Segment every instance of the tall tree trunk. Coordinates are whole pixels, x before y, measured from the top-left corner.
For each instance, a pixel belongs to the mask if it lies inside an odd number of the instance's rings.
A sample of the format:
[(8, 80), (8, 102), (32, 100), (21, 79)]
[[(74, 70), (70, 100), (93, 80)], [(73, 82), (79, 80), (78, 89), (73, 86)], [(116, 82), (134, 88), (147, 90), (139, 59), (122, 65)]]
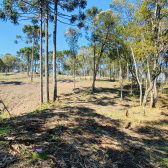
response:
[(36, 62), (36, 58), (35, 61), (35, 73), (36, 71), (36, 65), (37, 67)]
[(96, 44), (94, 40), (94, 52), (93, 65), (93, 79), (92, 88), (92, 92), (94, 92), (95, 88), (96, 72), (94, 71), (96, 71), (95, 64), (95, 58), (96, 60), (95, 56)]
[[(147, 57), (147, 61), (148, 75), (148, 79), (150, 84), (150, 88), (152, 84), (151, 78), (150, 67), (149, 57)], [(150, 90), (151, 94), (151, 99), (150, 104), (150, 108), (152, 108), (154, 99), (153, 93), (152, 89), (154, 88), (152, 86), (151, 92)], [(147, 90), (146, 89), (146, 91), (147, 91)]]
[[(152, 107), (154, 108), (156, 104), (157, 100), (157, 77), (154, 82), (153, 93), (153, 99), (154, 97)], [(156, 57), (154, 61), (155, 62), (154, 65), (154, 70), (158, 65)]]
[(122, 84), (123, 82), (122, 73), (121, 62), (121, 58), (118, 50), (118, 46), (117, 48), (117, 52), (119, 60), (119, 65), (120, 71), (119, 72), (120, 76), (119, 74), (120, 78), (120, 91), (121, 101), (123, 99), (122, 86), (123, 88)]
[(168, 68), (167, 64), (168, 66), (168, 61), (166, 61), (166, 66), (165, 79), (166, 86), (168, 83), (168, 78), (167, 80), (168, 74)]
[(113, 61), (113, 79), (115, 82), (115, 66)]
[[(101, 77), (101, 64), (100, 62), (99, 69), (99, 77)], [(103, 71), (103, 70), (102, 69), (102, 71)]]
[(112, 68), (111, 65), (111, 61), (110, 64), (110, 82), (111, 80), (111, 72)]
[(49, 102), (49, 79), (48, 64), (48, 5), (46, 5), (46, 9), (45, 20), (45, 94), (46, 102)]
[(75, 58), (74, 60), (73, 72), (73, 76), (74, 88), (75, 90)]
[(86, 80), (86, 76), (85, 65), (85, 60), (84, 63), (84, 70), (83, 68), (84, 72), (84, 77)]
[(30, 62), (29, 58), (30, 60), (29, 55), (28, 53), (27, 65), (27, 76), (29, 76), (29, 60)]
[(145, 77), (146, 85), (145, 90), (147, 90), (148, 86), (147, 74), (146, 72)]
[(127, 80), (129, 83), (129, 65), (127, 61)]
[[(156, 48), (159, 47), (159, 42), (160, 28), (159, 24), (160, 18), (160, 11), (159, 2), (157, 1), (155, 1), (155, 7), (153, 20), (152, 24), (153, 22), (152, 28), (153, 26), (153, 31), (155, 46)], [(155, 105), (157, 101), (157, 77), (154, 82), (153, 92), (154, 98), (152, 107), (155, 107)], [(158, 62), (159, 54), (157, 50), (158, 49), (155, 49), (154, 58), (154, 70), (157, 66), (158, 68)]]
[(56, 73), (56, 40), (57, 26), (57, 0), (55, 0), (55, 4), (54, 17), (54, 24), (53, 39), (53, 103), (56, 99), (57, 95), (57, 88)]
[(163, 94), (163, 74), (162, 69), (164, 68), (161, 68), (161, 77), (160, 84), (161, 90), (161, 94)]
[(151, 90), (152, 92), (153, 86), (154, 88), (154, 83), (159, 74), (160, 74), (161, 70), (162, 63), (161, 62), (160, 69), (158, 72), (158, 67), (155, 67), (152, 74), (151, 79), (150, 87), (148, 89), (145, 93), (143, 101), (143, 115), (145, 115), (145, 110), (147, 102), (148, 95)]
[(166, 67), (165, 80), (167, 86), (168, 81), (167, 83), (168, 80), (167, 79), (168, 74), (167, 70), (168, 72), (167, 65), (168, 61), (166, 61)]
[(42, 0), (40, 2), (40, 105), (42, 105), (43, 101), (43, 72), (42, 67), (43, 69), (42, 62)]
[(33, 45), (32, 50), (32, 54), (31, 67), (31, 83), (33, 80), (33, 63), (34, 59), (33, 61), (34, 55), (34, 37), (33, 39)]
[(131, 45), (131, 49), (134, 62), (135, 66), (136, 75), (137, 81), (139, 85), (140, 89), (140, 106), (142, 106), (142, 80), (140, 81), (138, 73), (138, 69), (136, 60), (134, 54), (132, 46)]
[(133, 93), (133, 76), (132, 74), (131, 86), (131, 96)]

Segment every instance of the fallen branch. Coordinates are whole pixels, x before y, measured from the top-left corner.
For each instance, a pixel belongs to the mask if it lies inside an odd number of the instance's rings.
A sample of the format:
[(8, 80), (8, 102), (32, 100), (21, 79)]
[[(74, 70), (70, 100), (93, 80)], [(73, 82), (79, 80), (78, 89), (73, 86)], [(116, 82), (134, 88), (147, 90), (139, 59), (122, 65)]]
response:
[(55, 164), (56, 162), (56, 164), (58, 168), (62, 168), (58, 162), (57, 161), (55, 157), (51, 155), (47, 155), (47, 159), (48, 158), (52, 159)]
[(4, 107), (5, 111), (6, 109), (8, 113), (11, 118), (11, 115), (9, 111), (2, 100), (0, 100), (0, 103), (2, 103)]
[(11, 164), (22, 159), (23, 158), (17, 158), (15, 159), (14, 159), (10, 161), (9, 162), (4, 164), (1, 168), (5, 168), (9, 166)]

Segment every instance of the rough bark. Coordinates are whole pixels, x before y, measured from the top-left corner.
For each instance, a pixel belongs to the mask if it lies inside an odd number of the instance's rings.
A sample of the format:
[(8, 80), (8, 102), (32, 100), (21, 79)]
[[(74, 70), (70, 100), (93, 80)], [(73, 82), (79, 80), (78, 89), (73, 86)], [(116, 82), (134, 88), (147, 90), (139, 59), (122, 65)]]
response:
[(46, 8), (45, 21), (45, 98), (46, 102), (49, 102), (49, 80), (48, 65), (48, 4)]
[(140, 106), (142, 106), (142, 83), (139, 78), (138, 71), (137, 63), (134, 55), (133, 48), (131, 47), (132, 54), (135, 66), (136, 75), (137, 81), (139, 85), (140, 89)]
[(111, 65), (111, 61), (110, 64), (110, 82), (111, 80), (111, 69), (112, 71)]
[(57, 87), (56, 72), (56, 40), (57, 26), (57, 0), (53, 1), (55, 2), (54, 19), (54, 23), (53, 38), (53, 103), (56, 99), (57, 95)]
[(127, 61), (127, 80), (129, 83), (129, 65)]
[(123, 82), (122, 73), (121, 60), (121, 58), (118, 50), (118, 46), (117, 48), (117, 52), (119, 60), (119, 66), (120, 72), (119, 70), (120, 82), (120, 95), (121, 99), (123, 99), (122, 86), (123, 88), (122, 84)]
[(73, 72), (73, 76), (74, 88), (75, 90), (75, 59), (74, 59)]
[(29, 76), (29, 55), (28, 53), (27, 64), (27, 76)]
[(32, 50), (32, 54), (31, 67), (31, 83), (33, 80), (33, 63), (34, 59), (33, 61), (34, 55), (34, 37), (33, 39), (33, 45)]
[(42, 1), (40, 1), (40, 105), (42, 105), (43, 101), (43, 74), (42, 71), (43, 73), (42, 68)]
[(115, 66), (113, 61), (113, 79), (115, 82)]
[(143, 115), (145, 115), (145, 110), (147, 102), (147, 100), (149, 92), (151, 92), (154, 87), (154, 83), (156, 79), (160, 73), (161, 72), (161, 68), (162, 64), (161, 63), (160, 68), (159, 72), (158, 69), (157, 71), (158, 67), (154, 67), (156, 68), (154, 69), (152, 74), (150, 87), (148, 89), (145, 93), (143, 101), (143, 108), (142, 106), (143, 110)]
[(92, 92), (94, 92), (95, 88), (95, 82), (96, 78), (95, 65), (95, 58), (96, 60), (95, 56), (96, 44), (94, 40), (94, 51), (93, 64), (93, 79), (92, 88)]

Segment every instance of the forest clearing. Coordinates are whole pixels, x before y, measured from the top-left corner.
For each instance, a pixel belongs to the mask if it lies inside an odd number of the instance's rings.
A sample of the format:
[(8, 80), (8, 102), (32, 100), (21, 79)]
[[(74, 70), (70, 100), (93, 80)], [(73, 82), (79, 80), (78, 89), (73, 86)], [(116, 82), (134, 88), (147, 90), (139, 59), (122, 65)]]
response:
[(104, 0), (2, 0), (0, 4), (0, 18), (1, 22), (0, 41), (0, 168), (129, 168), (168, 168), (168, 0)]
[[(131, 168), (138, 167), (167, 167), (168, 161), (167, 157), (168, 153), (168, 108), (167, 104), (168, 94), (159, 94), (159, 98), (156, 107), (152, 109), (147, 104), (146, 116), (142, 116), (142, 109), (139, 105), (139, 95), (130, 95), (130, 83), (126, 82), (123, 83), (123, 100), (120, 99), (120, 85), (118, 81), (109, 81), (108, 78), (98, 78), (96, 82), (96, 89), (94, 93), (91, 93), (91, 87), (92, 81), (88, 76), (86, 80), (77, 76), (76, 81), (76, 89), (73, 91), (73, 77), (65, 75), (58, 75), (58, 97), (55, 103), (44, 104), (40, 107), (38, 99), (40, 99), (39, 92), (40, 84), (38, 74), (34, 78), (34, 82), (31, 82), (25, 73), (16, 74), (10, 73), (7, 76), (1, 73), (0, 88), (1, 98), (13, 117), (10, 118), (6, 110), (3, 110), (2, 103), (0, 106), (1, 110), (0, 135), (0, 167), (60, 167), (64, 168), (71, 167), (103, 168), (107, 167), (112, 168), (120, 168), (127, 167)], [(42, 153), (32, 151), (42, 149)], [(128, 116), (125, 115), (128, 109)], [(52, 82), (49, 82), (51, 88)]]

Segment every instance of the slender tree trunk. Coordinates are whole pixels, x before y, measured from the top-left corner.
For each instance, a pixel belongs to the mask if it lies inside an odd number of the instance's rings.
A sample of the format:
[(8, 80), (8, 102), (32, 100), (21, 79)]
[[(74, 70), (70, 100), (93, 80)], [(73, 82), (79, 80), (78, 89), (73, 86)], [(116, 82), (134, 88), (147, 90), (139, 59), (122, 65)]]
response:
[[(150, 88), (152, 84), (151, 78), (150, 67), (149, 58), (147, 56), (147, 61), (148, 75), (148, 79), (150, 84)], [(154, 99), (153, 92), (153, 91), (152, 89), (151, 91), (151, 95), (150, 108), (152, 108)], [(153, 90), (153, 86), (152, 88)], [(146, 91), (147, 91), (147, 90), (146, 89)]]
[(36, 62), (36, 58), (35, 61), (35, 74), (36, 72), (36, 65), (37, 67)]
[(127, 61), (127, 80), (129, 83), (129, 65)]
[[(153, 93), (153, 99), (154, 97), (152, 107), (154, 108), (156, 104), (157, 100), (157, 77), (154, 82)], [(154, 70), (158, 65), (156, 58), (155, 57), (154, 64)]]
[(56, 40), (57, 26), (57, 0), (55, 0), (55, 4), (54, 17), (54, 24), (53, 39), (53, 103), (56, 99), (57, 95), (57, 88), (56, 73)]
[(86, 76), (85, 65), (85, 60), (84, 62), (84, 77), (86, 80)]
[(30, 62), (29, 58), (29, 54), (28, 53), (27, 65), (27, 76), (29, 76), (29, 60)]
[(94, 92), (95, 88), (96, 72), (95, 71), (96, 68), (95, 67), (95, 58), (96, 60), (95, 56), (96, 44), (94, 40), (94, 51), (93, 64), (93, 79), (92, 88), (92, 92)]
[(120, 78), (120, 93), (121, 99), (123, 99), (122, 86), (123, 81), (122, 74), (121, 62), (121, 58), (118, 50), (118, 46), (117, 48), (117, 52), (119, 60), (119, 65), (120, 71), (119, 72), (120, 76), (119, 74)]
[(161, 83), (160, 81), (161, 89), (161, 94), (163, 94), (163, 76), (162, 67), (161, 69)]
[[(145, 115), (145, 110), (148, 96), (149, 92), (152, 91), (153, 87), (154, 87), (154, 83), (156, 79), (160, 73), (161, 72), (161, 68), (160, 66), (160, 71), (158, 73), (158, 69), (157, 71), (158, 67), (155, 67), (153, 71), (153, 74), (152, 74), (150, 87), (148, 89), (145, 93), (143, 103), (143, 115)], [(159, 65), (162, 66), (162, 62), (161, 65)]]
[(140, 89), (140, 106), (142, 106), (142, 81), (140, 81), (138, 73), (138, 69), (136, 60), (134, 54), (132, 46), (131, 48), (132, 54), (135, 66), (136, 75), (137, 81), (139, 85)]
[(142, 99), (143, 101), (142, 92), (143, 91), (142, 84), (142, 77), (141, 80), (139, 87), (140, 85), (140, 104), (142, 107)]
[(46, 102), (49, 102), (49, 79), (48, 64), (48, 4), (46, 7), (45, 22), (45, 94)]
[(113, 61), (113, 79), (115, 82), (115, 66)]
[(168, 65), (167, 67), (168, 62), (166, 60), (166, 66), (165, 79), (166, 86), (168, 83), (168, 78), (167, 80), (168, 75), (168, 71), (167, 73), (168, 69)]
[(34, 55), (34, 37), (33, 39), (33, 45), (32, 50), (32, 54), (31, 67), (31, 83), (33, 80), (33, 63), (34, 59), (33, 61)]
[(42, 67), (43, 69), (42, 62), (42, 0), (40, 2), (40, 105), (42, 105), (43, 101), (43, 72)]
[(110, 64), (110, 82), (111, 80), (111, 68), (112, 70), (111, 65), (111, 61)]
[(147, 102), (148, 95), (150, 91), (152, 91), (154, 85), (154, 81), (152, 81), (150, 86), (146, 92), (145, 93), (143, 103), (143, 115), (145, 115), (145, 110)]
[(73, 72), (73, 76), (74, 88), (75, 90), (75, 59), (74, 61)]
[(148, 86), (147, 74), (145, 74), (145, 78), (146, 84), (145, 90), (147, 90)]
[(131, 86), (131, 96), (133, 93), (133, 76), (132, 74)]
[[(99, 69), (99, 77), (101, 77), (101, 64), (100, 62)], [(103, 71), (103, 70), (102, 69), (102, 71)]]

